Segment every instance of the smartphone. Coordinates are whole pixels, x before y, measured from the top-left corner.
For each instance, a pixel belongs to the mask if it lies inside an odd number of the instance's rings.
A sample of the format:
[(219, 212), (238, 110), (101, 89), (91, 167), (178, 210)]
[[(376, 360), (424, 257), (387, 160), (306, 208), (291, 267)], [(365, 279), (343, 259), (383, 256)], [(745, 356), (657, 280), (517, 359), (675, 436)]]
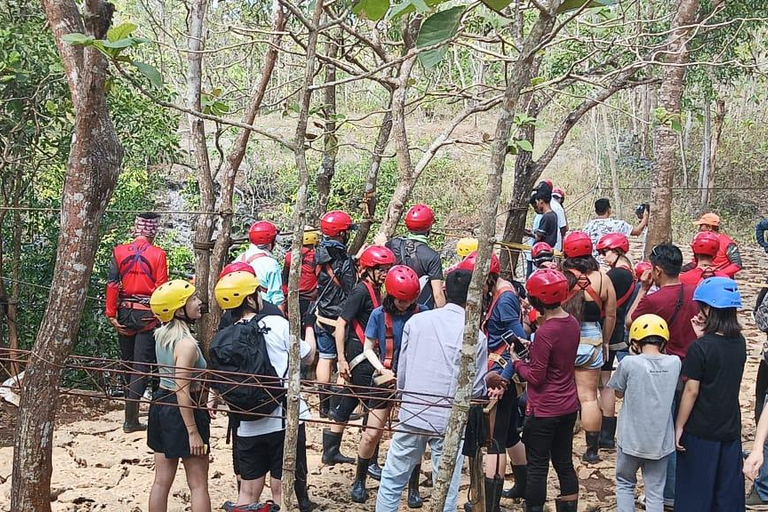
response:
[(502, 335), (503, 341), (514, 350), (515, 354), (522, 355), (527, 351), (526, 347), (518, 337), (511, 331), (508, 331)]

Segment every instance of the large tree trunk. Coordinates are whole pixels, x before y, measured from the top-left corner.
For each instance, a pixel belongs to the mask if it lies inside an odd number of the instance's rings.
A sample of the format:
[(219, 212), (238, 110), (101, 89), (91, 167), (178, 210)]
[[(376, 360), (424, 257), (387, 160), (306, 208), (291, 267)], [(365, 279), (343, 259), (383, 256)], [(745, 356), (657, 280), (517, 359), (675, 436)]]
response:
[[(316, 224), (321, 216), (326, 212), (331, 188), (331, 182), (335, 173), (336, 161), (338, 150), (338, 139), (336, 133), (337, 124), (335, 120), (337, 104), (336, 85), (324, 87), (324, 106), (323, 110), (325, 119), (324, 125), (323, 154), (320, 169), (316, 177), (317, 195), (317, 203), (312, 223)], [(338, 41), (331, 36), (326, 45), (327, 56), (334, 59), (338, 56), (339, 46)], [(331, 63), (325, 63), (325, 79), (326, 83), (336, 82), (336, 66)]]
[(104, 37), (111, 22), (114, 5), (98, 0), (88, 0), (82, 4), (82, 16), (74, 0), (43, 0), (43, 6), (55, 37), (67, 76), (75, 112), (74, 129), (63, 192), (57, 255), (48, 302), (33, 350), (36, 356), (28, 364), (23, 385), (14, 448), (11, 510), (18, 512), (50, 512), (50, 482), (52, 470), (52, 449), (58, 391), (63, 365), (76, 341), (98, 242), (100, 221), (117, 182), (123, 153), (108, 112), (104, 91), (107, 62), (95, 48), (74, 47), (63, 41), (62, 36), (72, 32), (84, 32), (98, 39)]
[(701, 195), (701, 210), (707, 209), (710, 201), (712, 192), (714, 188), (716, 167), (716, 158), (722, 132), (725, 116), (725, 100), (718, 98), (715, 103), (715, 111), (714, 128), (711, 133), (709, 141), (709, 151), (706, 156), (708, 161), (708, 172), (706, 182), (702, 184)]
[[(675, 156), (678, 144), (676, 132), (666, 123), (658, 123), (655, 129), (654, 140), (654, 163), (651, 202), (654, 206), (651, 212), (646, 248), (647, 253), (657, 244), (671, 240), (671, 214), (673, 178), (677, 160)], [(672, 25), (668, 41), (668, 49), (666, 61), (669, 65), (664, 67), (662, 80), (659, 92), (659, 103), (669, 116), (680, 116), (680, 108), (686, 64), (688, 60), (688, 48), (687, 44), (692, 25), (695, 21), (699, 0), (680, 0)]]
[(604, 137), (606, 144), (606, 151), (608, 158), (610, 170), (614, 204), (613, 207), (620, 217), (623, 212), (620, 190), (620, 186), (618, 173), (617, 154), (619, 150), (618, 139), (614, 136), (614, 132), (609, 123), (606, 112), (607, 108), (602, 108), (600, 114), (603, 127)]

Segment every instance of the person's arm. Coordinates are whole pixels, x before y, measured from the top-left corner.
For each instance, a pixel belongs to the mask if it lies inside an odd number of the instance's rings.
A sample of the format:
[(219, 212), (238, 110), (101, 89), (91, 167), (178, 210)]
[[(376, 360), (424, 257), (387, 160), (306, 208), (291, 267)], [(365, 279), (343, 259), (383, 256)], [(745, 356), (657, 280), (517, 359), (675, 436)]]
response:
[(731, 243), (726, 250), (726, 255), (730, 263), (723, 268), (717, 269), (730, 276), (734, 275), (738, 272), (743, 268), (743, 264), (738, 247), (735, 243)]
[(409, 341), (411, 334), (411, 327), (410, 322), (406, 322), (403, 331), (401, 341), (400, 351), (398, 359), (397, 384), (397, 389), (401, 390), (405, 389), (406, 381), (406, 370), (408, 363), (408, 359), (410, 355), (409, 350)]
[(765, 231), (768, 231), (768, 217), (759, 222), (756, 226), (755, 235), (757, 243), (768, 253), (768, 243), (765, 239)]
[(628, 330), (631, 326), (633, 319), (642, 314), (645, 313), (642, 303), (648, 291), (653, 283), (651, 279), (651, 274), (648, 270), (643, 273), (640, 282), (640, 288), (639, 288), (634, 301), (627, 312), (625, 325)]
[(107, 275), (105, 314), (110, 320), (116, 317), (117, 311), (119, 293), (120, 283), (120, 276), (116, 260), (113, 256), (110, 262)]
[(167, 258), (165, 251), (161, 250), (160, 251), (156, 268), (154, 269), (155, 275), (155, 288), (168, 281), (169, 277), (168, 275)]
[(605, 354), (607, 356), (612, 336), (615, 328), (616, 320), (617, 300), (614, 286), (609, 277), (603, 272), (603, 277), (601, 294), (604, 303), (605, 315), (602, 328), (603, 336), (603, 342)]
[(282, 280), (282, 288), (283, 294), (287, 301), (288, 293), (289, 275), (290, 271), (291, 253), (292, 252), (288, 251), (285, 256), (284, 263), (282, 270), (281, 276)]
[(621, 360), (618, 365), (616, 371), (612, 375), (606, 386), (614, 390), (616, 397), (623, 399), (627, 384), (627, 378), (626, 365)]
[(426, 274), (430, 280), (429, 284), (431, 288), (435, 306), (436, 308), (440, 308), (444, 306), (446, 302), (443, 286), (444, 275), (442, 265), (442, 261), (439, 255), (436, 252), (427, 265)]
[(630, 232), (631, 236), (639, 236), (648, 225), (649, 219), (649, 211), (646, 209), (643, 214), (643, 216), (638, 225), (633, 227)]
[(685, 385), (677, 417), (676, 426), (676, 438), (675, 436), (677, 450), (684, 451), (685, 449), (681, 444), (681, 438), (686, 424), (692, 411), (700, 390), (700, 381), (689, 378)]
[(282, 308), (282, 306), (285, 301), (285, 297), (282, 290), (282, 280), (280, 267), (276, 260), (272, 259), (273, 266), (266, 274), (265, 283), (259, 283), (267, 290), (265, 299), (275, 305)]
[(346, 333), (348, 322), (343, 318), (338, 316), (336, 323), (334, 334), (338, 360), (337, 361), (339, 374), (345, 379), (349, 379), (351, 377), (348, 362), (346, 361), (345, 352)]
[(174, 378), (177, 388), (176, 395), (180, 413), (188, 433), (191, 456), (205, 456), (207, 450), (199, 433), (195, 422), (193, 409), (196, 405), (191, 396), (190, 391), (192, 372), (197, 356), (197, 349), (193, 340), (186, 339), (177, 342), (174, 351), (174, 363), (176, 367), (174, 371)]
[(530, 384), (536, 386), (542, 384), (546, 378), (549, 360), (551, 355), (551, 344), (537, 336), (537, 342), (531, 343), (529, 351), (530, 357), (530, 362), (526, 363), (519, 360), (514, 362), (514, 369), (521, 378)]
[(446, 300), (443, 288), (443, 279), (439, 280), (431, 280), (430, 283), (432, 290), (435, 306), (437, 308), (441, 308), (446, 304)]
[(761, 414), (759, 420), (756, 430), (752, 451), (744, 463), (744, 473), (749, 479), (754, 481), (757, 477), (760, 469), (763, 464), (764, 458), (763, 454), (765, 445), (768, 438), (768, 408), (765, 408)]
[(482, 332), (478, 332), (478, 342), (476, 346), (476, 370), (475, 381), (473, 387), (473, 391), (472, 398), (480, 398), (486, 396), (486, 386), (485, 375), (488, 362), (487, 344), (487, 340), (485, 336)]

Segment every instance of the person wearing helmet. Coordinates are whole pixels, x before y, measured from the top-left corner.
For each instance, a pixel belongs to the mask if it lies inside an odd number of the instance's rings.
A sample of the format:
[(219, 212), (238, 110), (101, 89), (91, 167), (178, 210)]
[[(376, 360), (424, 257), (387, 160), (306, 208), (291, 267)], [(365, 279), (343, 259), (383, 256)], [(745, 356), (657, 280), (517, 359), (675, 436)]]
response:
[[(361, 270), (361, 279), (350, 292), (337, 323), (335, 335), (339, 375), (344, 382), (356, 386), (371, 387), (374, 369), (364, 354), (365, 329), (373, 310), (381, 305), (381, 289), (388, 271), (395, 263), (395, 256), (387, 247), (373, 245), (367, 248), (361, 253), (358, 264)], [(324, 464), (351, 463), (355, 460), (342, 455), (339, 451), (339, 447), (345, 426), (354, 410), (361, 401), (367, 411), (378, 396), (364, 391), (360, 391), (357, 397), (348, 395), (334, 396), (327, 416), (336, 423), (323, 433), (323, 455), (322, 460)], [(371, 459), (358, 459), (356, 481), (365, 479)], [(356, 496), (364, 500), (366, 491), (363, 486), (362, 493)]]
[(681, 367), (680, 358), (662, 353), (665, 345), (669, 339), (669, 331), (663, 318), (656, 315), (647, 314), (639, 317), (632, 323), (629, 334), (631, 351), (637, 356), (624, 358), (619, 364), (615, 373), (607, 384), (624, 402), (619, 419), (617, 460), (616, 467), (616, 491), (618, 512), (633, 512), (635, 508), (635, 491), (638, 469), (642, 470), (646, 498), (645, 509), (649, 511), (663, 512), (663, 495), (669, 457), (675, 451), (672, 407)]
[(157, 287), (168, 281), (167, 259), (164, 251), (153, 244), (159, 228), (159, 215), (152, 213), (146, 213), (136, 216), (133, 234), (134, 239), (131, 243), (118, 245), (114, 248), (107, 278), (105, 315), (117, 332), (122, 359), (138, 373), (126, 375), (127, 392), (123, 392), (129, 399), (125, 404), (124, 432), (129, 433), (146, 429), (146, 425), (139, 421), (139, 400), (145, 391), (147, 378), (143, 376), (150, 372), (150, 364), (155, 362), (155, 343), (153, 332), (158, 325), (157, 319), (151, 315), (149, 303), (150, 296)]
[[(285, 413), (283, 405), (279, 405), (268, 415), (254, 419), (240, 419), (233, 428), (233, 453), (236, 470), (240, 477), (239, 493), (236, 505), (258, 504), (268, 472), (271, 478), (270, 487), (272, 499), (279, 507), (283, 493), (281, 484), (285, 429)], [(216, 284), (214, 292), (217, 301), (221, 308), (232, 313), (236, 323), (219, 332), (211, 345), (212, 356), (217, 342), (235, 334), (240, 328), (252, 326), (262, 333), (269, 361), (278, 377), (287, 375), (290, 345), (289, 322), (281, 315), (264, 314), (261, 285), (256, 276), (246, 271), (236, 271), (225, 275)], [(307, 404), (300, 396), (299, 409), (300, 422), (297, 442), (295, 491), (300, 511), (307, 512), (315, 508), (307, 493), (307, 473), (306, 438), (304, 422), (311, 418)], [(300, 339), (299, 351), (302, 365), (310, 364), (314, 357), (314, 348)], [(287, 378), (282, 385), (288, 386)]]
[(320, 417), (326, 419), (330, 405), (326, 388), (331, 379), (334, 362), (338, 358), (334, 334), (338, 319), (344, 307), (348, 295), (357, 282), (357, 273), (354, 261), (347, 251), (350, 230), (356, 229), (349, 214), (335, 209), (326, 213), (321, 218), (320, 225), (323, 238), (315, 250), (314, 263), (318, 294), (313, 308), (311, 305), (307, 313), (314, 316), (315, 333), (319, 358), (316, 369), (320, 392)]
[[(305, 319), (311, 303), (317, 298), (317, 276), (315, 273), (314, 260), (315, 248), (320, 241), (320, 233), (312, 228), (306, 227), (303, 233), (302, 246), (300, 252), (302, 258), (299, 282), (299, 294), (300, 314), (302, 319)], [(289, 250), (285, 255), (282, 274), (283, 294), (287, 299), (288, 291), (288, 283), (291, 260), (291, 251)]]
[(424, 204), (416, 204), (409, 209), (405, 217), (405, 225), (409, 232), (407, 235), (389, 240), (385, 244), (395, 255), (397, 264), (409, 266), (419, 275), (421, 286), (421, 293), (417, 301), (431, 308), (436, 307), (442, 307), (445, 303), (445, 298), (443, 290), (443, 276), (442, 261), (439, 254), (428, 245), (428, 238), (435, 219), (434, 213), (430, 207)]
[(579, 400), (574, 377), (574, 364), (580, 339), (580, 323), (561, 307), (570, 293), (567, 278), (561, 272), (552, 269), (536, 270), (526, 282), (527, 299), (543, 318), (543, 322), (536, 332), (535, 342), (530, 343), (528, 361), (514, 359), (512, 363), (515, 373), (527, 383), (527, 417), (523, 434), (528, 459), (527, 482), (525, 496), (525, 511), (530, 512), (543, 512), (547, 496), (547, 478), (550, 460), (558, 476), (560, 492), (555, 504), (558, 512), (575, 512), (578, 508), (579, 481), (573, 465), (572, 455), (574, 427), (579, 409)]
[(736, 281), (723, 277), (711, 277), (698, 285), (693, 296), (700, 310), (690, 321), (698, 337), (690, 346), (682, 366), (682, 374), (685, 384), (677, 416), (675, 436), (677, 452), (677, 470), (675, 510), (682, 512), (708, 512), (745, 509), (744, 477), (741, 471), (742, 462), (740, 388), (747, 355), (746, 343), (738, 318), (738, 311), (742, 305), (741, 296)]
[(612, 282), (594, 257), (591, 239), (585, 232), (573, 231), (567, 235), (564, 241), (564, 258), (562, 268), (570, 284), (569, 299), (565, 308), (579, 320), (581, 327), (581, 337), (576, 360), (576, 382), (581, 404), (581, 424), (585, 431), (587, 448), (583, 456), (585, 462), (592, 464), (600, 461), (598, 451), (602, 417), (598, 399), (598, 392), (600, 371), (609, 356), (611, 342), (616, 321), (616, 292)]
[(562, 250), (562, 241), (566, 235), (568, 230), (567, 219), (566, 213), (563, 205), (565, 196), (564, 191), (558, 187), (554, 187), (551, 194), (552, 200), (550, 204), (552, 210), (557, 214), (558, 220), (559, 235), (558, 239), (560, 243), (557, 247), (558, 250)]
[(714, 259), (719, 251), (720, 240), (717, 234), (709, 231), (702, 231), (695, 235), (691, 245), (694, 256), (695, 267), (681, 273), (679, 278), (681, 282), (685, 284), (696, 285), (707, 278), (716, 276), (723, 277), (731, 277), (714, 266)]
[[(417, 303), (417, 299), (421, 291), (418, 275), (409, 267), (397, 264), (388, 271), (384, 284), (386, 293), (381, 305), (372, 311), (366, 326), (364, 352), (366, 359), (374, 368), (374, 380), (367, 385), (391, 389), (395, 387), (397, 367), (401, 344), (402, 334), (405, 323), (414, 315), (427, 308)], [(392, 392), (383, 393), (382, 399), (373, 398), (368, 402), (369, 411), (367, 423), (358, 450), (358, 465), (359, 469), (352, 487), (351, 495), (353, 502), (362, 503), (367, 500), (366, 479), (367, 474), (380, 481), (381, 471), (377, 464), (378, 446), (391, 411), (394, 397)], [(414, 468), (408, 487), (408, 508), (420, 508), (423, 502), (419, 493), (420, 464)]]
[[(244, 271), (256, 277), (256, 273), (250, 264), (240, 261), (236, 261), (224, 266), (217, 279), (221, 280), (224, 276), (234, 272)], [(233, 324), (236, 320), (233, 316), (233, 311), (230, 309), (225, 309), (221, 317), (217, 330), (219, 331)], [(263, 299), (262, 304), (261, 313), (265, 315), (275, 315), (284, 317), (282, 310), (273, 304)], [(264, 290), (260, 289), (263, 295)]]
[(536, 269), (542, 269), (547, 268), (556, 269), (557, 265), (555, 261), (553, 248), (545, 242), (537, 242), (532, 246), (530, 254), (534, 265)]
[(262, 220), (252, 224), (249, 230), (249, 238), (250, 244), (247, 250), (236, 259), (237, 262), (244, 262), (251, 265), (263, 289), (263, 299), (283, 309), (285, 300), (282, 288), (282, 282), (280, 265), (274, 257), (272, 252), (275, 246), (278, 233), (277, 227), (271, 222)]
[(733, 278), (743, 267), (742, 259), (736, 242), (726, 234), (720, 231), (721, 219), (716, 213), (706, 213), (693, 224), (698, 226), (699, 232), (710, 232), (715, 234), (719, 240), (719, 249), (713, 260), (714, 267), (728, 277)]
[(183, 463), (193, 502), (199, 511), (211, 510), (208, 481), (210, 430), (210, 416), (205, 408), (198, 405), (206, 403), (206, 391), (199, 381), (189, 380), (199, 377), (199, 373), (192, 369), (204, 370), (207, 365), (198, 343), (191, 332), (191, 325), (202, 316), (200, 299), (195, 295), (195, 287), (187, 281), (174, 280), (162, 284), (152, 293), (149, 303), (152, 312), (163, 324), (155, 331), (157, 365), (160, 378), (159, 388), (154, 394), (150, 405), (147, 444), (154, 453), (155, 476), (150, 494), (149, 505), (152, 510), (165, 510), (180, 458)]
[(760, 247), (764, 249), (768, 254), (768, 243), (765, 238), (765, 232), (768, 231), (768, 218), (765, 218), (756, 224), (755, 229), (755, 235), (756, 241)]
[[(610, 379), (617, 353), (628, 348), (625, 339), (625, 323), (626, 315), (631, 304), (630, 300), (636, 289), (632, 264), (627, 254), (629, 250), (629, 242), (625, 235), (618, 233), (610, 233), (602, 237), (598, 242), (597, 251), (609, 268), (607, 275), (613, 285), (616, 296), (616, 321), (611, 337), (608, 355), (601, 370), (601, 382), (605, 385)], [(615, 395), (611, 388), (603, 386), (600, 393), (600, 397), (602, 413), (601, 432), (599, 443), (600, 448), (611, 450), (615, 449), (616, 413), (615, 406)]]
[(611, 217), (612, 213), (610, 201), (606, 198), (602, 198), (595, 201), (594, 208), (597, 217), (586, 224), (583, 231), (589, 235), (595, 248), (592, 255), (597, 259), (599, 256), (597, 252), (596, 247), (601, 237), (609, 233), (620, 233), (628, 237), (641, 235), (647, 226), (649, 219), (649, 211), (645, 209), (638, 225), (634, 226), (620, 219), (615, 219)]

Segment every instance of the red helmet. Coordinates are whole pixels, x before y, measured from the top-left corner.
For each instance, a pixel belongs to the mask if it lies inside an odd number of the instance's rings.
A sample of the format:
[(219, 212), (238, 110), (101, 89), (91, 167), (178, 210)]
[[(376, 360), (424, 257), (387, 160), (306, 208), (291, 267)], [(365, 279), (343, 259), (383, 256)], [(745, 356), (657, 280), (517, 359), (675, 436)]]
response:
[(382, 246), (375, 245), (369, 247), (364, 250), (359, 259), (360, 266), (363, 268), (371, 268), (383, 265), (394, 265), (396, 261), (394, 254), (389, 248)]
[(634, 270), (635, 276), (637, 280), (640, 280), (645, 271), (652, 270), (652, 263), (645, 261), (640, 261), (635, 265)]
[(719, 237), (716, 233), (704, 231), (696, 234), (691, 245), (694, 255), (705, 255), (714, 257), (718, 253), (720, 245)]
[(554, 185), (552, 180), (547, 179), (542, 181), (547, 184), (550, 188), (551, 189), (553, 189)]
[(249, 232), (249, 239), (252, 244), (257, 245), (267, 245), (273, 243), (277, 235), (278, 231), (275, 225), (268, 221), (257, 221), (251, 225)]
[(537, 242), (532, 246), (531, 253), (531, 258), (536, 259), (545, 256), (551, 257), (554, 254), (553, 249), (548, 243), (544, 242)]
[[(477, 255), (477, 251), (473, 251), (459, 263), (456, 265), (456, 269), (463, 270), (474, 271)], [(500, 274), (501, 270), (500, 259), (493, 253), (491, 253), (490, 274)]]
[(553, 187), (552, 195), (554, 196), (558, 196), (564, 199), (566, 196), (566, 195), (563, 189), (559, 187), (555, 187), (554, 189)]
[(324, 235), (334, 237), (352, 228), (353, 224), (351, 217), (345, 212), (339, 210), (336, 210), (325, 213), (320, 221), (321, 230)]
[(526, 289), (529, 296), (537, 299), (546, 305), (555, 304), (565, 301), (569, 291), (568, 282), (564, 274), (557, 270), (548, 269), (534, 271), (526, 282)]
[(608, 250), (620, 250), (626, 254), (629, 250), (629, 242), (626, 236), (620, 233), (608, 233), (600, 238), (596, 248), (599, 253)]
[(591, 239), (586, 233), (579, 231), (573, 231), (566, 236), (563, 242), (563, 251), (566, 258), (571, 258), (588, 256), (592, 254), (593, 246)]
[(426, 232), (431, 228), (435, 221), (434, 213), (430, 207), (424, 204), (416, 204), (410, 208), (406, 214), (405, 220), (405, 224), (408, 230), (412, 232)]
[(255, 276), (255, 272), (253, 268), (250, 264), (241, 261), (237, 261), (229, 264), (225, 266), (222, 270), (219, 275), (219, 279), (225, 276), (234, 272), (241, 271), (247, 272)]
[(387, 294), (392, 296), (397, 299), (408, 302), (412, 302), (416, 300), (420, 293), (421, 289), (419, 278), (415, 271), (404, 265), (396, 265), (388, 271), (385, 281), (385, 286)]

